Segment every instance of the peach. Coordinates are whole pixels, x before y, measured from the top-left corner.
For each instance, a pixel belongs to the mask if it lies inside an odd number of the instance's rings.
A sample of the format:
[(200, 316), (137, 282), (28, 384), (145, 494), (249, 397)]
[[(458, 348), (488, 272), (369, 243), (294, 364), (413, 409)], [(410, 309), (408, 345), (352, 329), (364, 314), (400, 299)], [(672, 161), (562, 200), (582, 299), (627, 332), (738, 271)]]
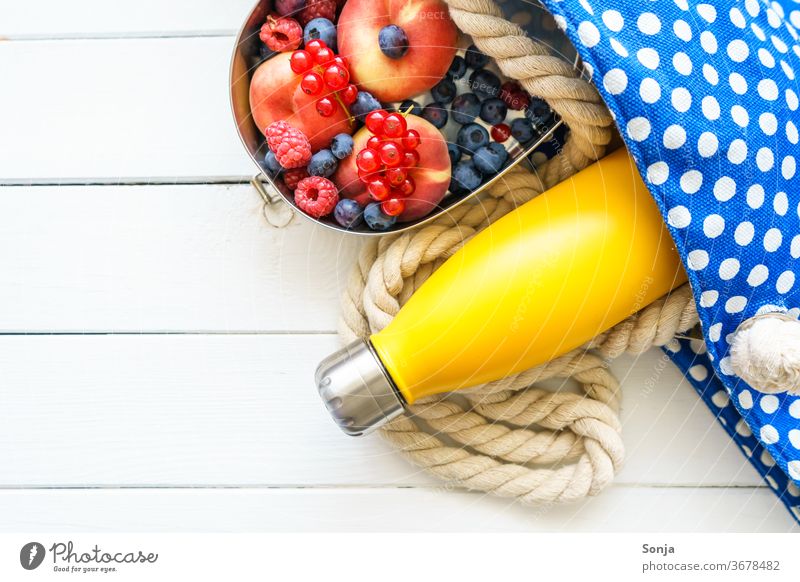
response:
[[(458, 36), (458, 31), (450, 16), (447, 5), (441, 0), (348, 0), (341, 12), (338, 24), (338, 45), (340, 54), (349, 60), (351, 76), (361, 89), (371, 93), (382, 102), (400, 101), (428, 90), (441, 80), (447, 71), (455, 55)], [(408, 39), (408, 51), (399, 58), (390, 58), (383, 53), (379, 45), (378, 38), (381, 29), (391, 24), (398, 26), (404, 31)]]
[(268, 125), (275, 121), (284, 120), (304, 132), (310, 141), (313, 151), (328, 147), (333, 137), (340, 133), (352, 133), (348, 114), (340, 105), (331, 117), (323, 117), (316, 111), (316, 101), (323, 95), (313, 96), (307, 95), (300, 87), (301, 76), (291, 70), (289, 60), (292, 52), (285, 52), (272, 57), (260, 65), (254, 74), (250, 86), (250, 105), (253, 118), (259, 130), (263, 133)]
[[(421, 117), (410, 115), (406, 119), (409, 129), (414, 129), (419, 132), (421, 138), (417, 150), (420, 156), (420, 164), (408, 172), (416, 184), (416, 191), (405, 200), (406, 204), (405, 211), (397, 218), (401, 222), (409, 222), (423, 217), (432, 212), (448, 191), (451, 174), (451, 165), (446, 143), (440, 131)], [(362, 205), (372, 202), (363, 183), (359, 180), (356, 164), (356, 154), (366, 147), (366, 142), (372, 135), (365, 126), (354, 135), (354, 154), (342, 161), (333, 179), (340, 191), (341, 196), (354, 199)]]

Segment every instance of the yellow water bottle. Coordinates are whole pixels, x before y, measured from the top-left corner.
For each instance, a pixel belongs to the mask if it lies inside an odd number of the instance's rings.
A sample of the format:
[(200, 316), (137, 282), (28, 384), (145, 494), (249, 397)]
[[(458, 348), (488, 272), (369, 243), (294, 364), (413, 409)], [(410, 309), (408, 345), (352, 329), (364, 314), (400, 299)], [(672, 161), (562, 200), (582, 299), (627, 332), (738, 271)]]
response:
[(678, 254), (656, 206), (624, 148), (612, 154), (537, 197), (486, 228), (443, 264), (406, 303), (391, 323), (379, 333), (353, 343), (324, 359), (315, 372), (318, 390), (332, 416), (347, 434), (357, 436), (371, 431), (401, 413), (405, 405), (427, 395), (456, 390), (505, 377), (543, 363), (581, 345), (686, 281)]

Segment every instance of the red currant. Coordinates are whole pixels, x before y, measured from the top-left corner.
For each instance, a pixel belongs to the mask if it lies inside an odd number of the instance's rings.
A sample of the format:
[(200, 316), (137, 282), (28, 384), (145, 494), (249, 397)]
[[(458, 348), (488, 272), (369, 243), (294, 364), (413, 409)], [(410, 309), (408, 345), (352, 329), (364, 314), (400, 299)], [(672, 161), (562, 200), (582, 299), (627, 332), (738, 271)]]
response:
[(303, 78), (301, 82), (301, 87), (304, 92), (309, 95), (317, 95), (323, 90), (323, 78), (317, 73), (312, 71), (307, 73)]
[(345, 58), (338, 55), (334, 57), (333, 62), (338, 65), (344, 68), (349, 70), (349, 67), (347, 62)]
[(379, 169), (381, 165), (380, 156), (377, 150), (369, 148), (359, 151), (356, 159), (357, 167), (364, 172), (374, 172)]
[(403, 147), (407, 150), (413, 150), (417, 148), (420, 143), (420, 136), (419, 132), (413, 129), (408, 129), (402, 139), (402, 143)]
[(373, 148), (371, 149), (379, 150), (380, 146), (381, 146), (382, 142), (381, 138), (377, 136), (372, 136), (367, 140), (366, 144), (368, 148)]
[(416, 187), (414, 179), (410, 176), (408, 176), (401, 185), (398, 186), (398, 190), (401, 192), (403, 196), (409, 196), (415, 192)]
[(491, 136), (493, 140), (497, 142), (502, 143), (508, 140), (511, 135), (511, 128), (506, 124), (502, 123), (496, 125), (492, 127), (491, 132)]
[(376, 110), (367, 114), (365, 121), (366, 126), (369, 131), (375, 135), (383, 135), (383, 130), (384, 120), (388, 115), (385, 110)]
[(367, 190), (372, 198), (379, 201), (385, 200), (390, 195), (390, 188), (383, 177), (378, 176), (371, 178), (367, 186)]
[(396, 216), (402, 213), (405, 209), (405, 203), (402, 199), (394, 198), (390, 198), (381, 203), (381, 210), (386, 214), (390, 216)]
[(381, 161), (388, 167), (396, 167), (400, 165), (403, 159), (403, 153), (395, 142), (386, 142), (381, 145), (379, 152)]
[(358, 90), (355, 85), (351, 84), (341, 90), (340, 95), (343, 102), (347, 105), (351, 105), (356, 101)]
[(335, 54), (329, 47), (320, 48), (314, 56), (315, 62), (321, 65), (325, 65), (334, 60)]
[(298, 50), (293, 52), (290, 58), (290, 67), (294, 73), (301, 74), (307, 72), (313, 65), (313, 59), (310, 53), (304, 50)]
[(332, 64), (328, 66), (323, 74), (324, 81), (327, 86), (335, 91), (337, 91), (345, 87), (349, 82), (349, 73), (346, 68), (336, 64)]
[(319, 39), (314, 39), (305, 44), (305, 50), (311, 54), (312, 56), (316, 56), (319, 50), (323, 48), (327, 48), (327, 44), (323, 41)]
[(407, 175), (405, 170), (401, 168), (391, 168), (386, 171), (386, 177), (391, 186), (398, 187), (406, 180)]
[(316, 106), (317, 112), (323, 117), (329, 117), (333, 115), (336, 109), (336, 105), (333, 99), (327, 96), (323, 97), (317, 101)]
[(403, 153), (402, 166), (406, 168), (411, 168), (415, 167), (419, 164), (420, 158), (419, 154), (415, 149), (410, 151), (406, 151)]
[(392, 113), (385, 116), (383, 123), (383, 132), (385, 136), (392, 138), (397, 138), (401, 137), (406, 133), (407, 125), (405, 118), (401, 115), (397, 113)]

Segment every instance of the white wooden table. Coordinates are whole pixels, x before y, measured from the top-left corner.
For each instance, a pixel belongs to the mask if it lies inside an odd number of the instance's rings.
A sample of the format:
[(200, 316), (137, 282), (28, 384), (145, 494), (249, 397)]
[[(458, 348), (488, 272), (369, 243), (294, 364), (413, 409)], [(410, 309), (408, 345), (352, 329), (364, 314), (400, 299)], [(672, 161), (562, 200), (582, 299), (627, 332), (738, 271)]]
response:
[(354, 440), (340, 434), (318, 401), (311, 378), (315, 363), (338, 344), (334, 333), (339, 291), (359, 243), (297, 220), (285, 230), (272, 230), (262, 219), (259, 199), (246, 183), (254, 169), (236, 137), (227, 102), (227, 67), (236, 30), (252, 0), (76, 0), (0, 1), (0, 218), (0, 531), (157, 530), (269, 531), (294, 530), (798, 531), (796, 527), (679, 374), (658, 352), (617, 361), (613, 368), (624, 384), (624, 422), (629, 461), (614, 486), (600, 497), (572, 506), (538, 510), (476, 494), (448, 491), (410, 465), (377, 437)]

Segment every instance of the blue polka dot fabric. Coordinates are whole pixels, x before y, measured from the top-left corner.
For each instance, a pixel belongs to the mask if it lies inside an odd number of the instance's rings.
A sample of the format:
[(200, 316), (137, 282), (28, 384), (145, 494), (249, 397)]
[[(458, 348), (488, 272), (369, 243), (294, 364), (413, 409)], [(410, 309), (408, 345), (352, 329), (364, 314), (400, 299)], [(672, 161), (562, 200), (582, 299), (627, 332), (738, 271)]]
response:
[[(790, 483), (800, 484), (800, 397), (788, 393), (767, 395), (756, 391), (735, 376), (730, 361), (729, 340), (743, 320), (768, 312), (783, 312), (796, 319), (800, 313), (800, 285), (797, 260), (800, 256), (800, 177), (797, 170), (800, 115), (797, 76), (800, 71), (800, 5), (794, 2), (661, 0), (630, 2), (603, 0), (544, 0), (545, 5), (572, 41), (615, 118), (621, 134), (662, 213), (684, 261), (696, 300), (708, 351), (703, 356), (749, 430)], [(764, 476), (777, 481), (773, 467)], [(756, 450), (754, 441), (746, 445), (751, 452)]]

